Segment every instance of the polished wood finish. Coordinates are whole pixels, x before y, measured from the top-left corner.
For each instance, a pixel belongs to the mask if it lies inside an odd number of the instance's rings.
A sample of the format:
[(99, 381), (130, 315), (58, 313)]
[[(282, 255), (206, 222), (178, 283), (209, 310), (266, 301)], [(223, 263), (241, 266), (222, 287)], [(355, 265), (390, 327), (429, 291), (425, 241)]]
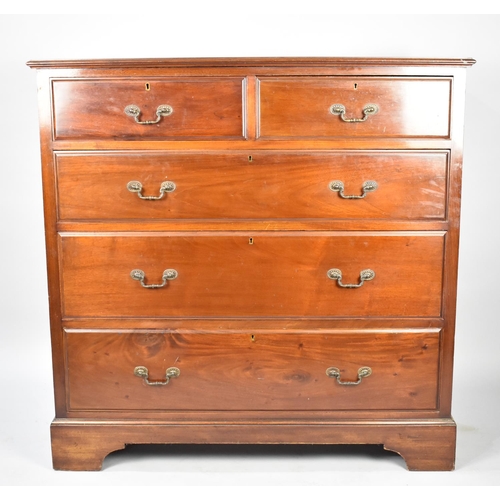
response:
[[(465, 69), (475, 63), (470, 59), (303, 58), (150, 59), (29, 62), (38, 72), (40, 131), (56, 417), (51, 427), (53, 468), (65, 470), (99, 470), (106, 454), (133, 443), (375, 443), (401, 454), (410, 470), (450, 470), (454, 468), (456, 429), (451, 413), (465, 83)], [(160, 281), (164, 268), (177, 268), (179, 275), (164, 288), (149, 291), (128, 276), (132, 268), (144, 269), (148, 283)], [(130, 371), (139, 366), (149, 366), (152, 378), (161, 380), (167, 367), (178, 366), (182, 374), (163, 387), (151, 387)], [(176, 182), (176, 189), (158, 201), (141, 200), (125, 188), (130, 179), (142, 182), (145, 195), (156, 195), (163, 180)], [(157, 105), (170, 104), (174, 111), (154, 125), (139, 125), (123, 111), (129, 103), (141, 107), (141, 120), (154, 120)], [(343, 283), (357, 283), (361, 269), (373, 268), (377, 276), (356, 289), (343, 289), (325, 273), (333, 267), (343, 270)], [(346, 194), (361, 194), (362, 182), (374, 179), (379, 187), (361, 200), (346, 200), (328, 188), (332, 180), (343, 181)], [(374, 372), (357, 386), (342, 386), (326, 375), (326, 367), (342, 369), (342, 380), (355, 381), (359, 366), (370, 365)], [(361, 123), (346, 123), (328, 110), (332, 104), (344, 104), (347, 118), (361, 118), (365, 104), (378, 104), (379, 112)]]
[[(169, 220), (188, 219), (323, 219), (444, 220), (446, 216), (446, 204), (448, 153), (444, 152), (342, 152), (264, 152), (252, 154), (240, 153), (191, 153), (187, 152), (155, 153), (142, 151), (126, 153), (57, 153), (56, 158), (59, 220), (165, 219)], [(143, 186), (143, 196), (158, 196), (162, 181), (173, 181), (177, 187), (158, 201), (141, 200), (138, 195), (127, 190), (127, 183), (137, 179)], [(341, 180), (345, 187), (345, 195), (362, 195), (363, 182), (374, 180), (378, 187), (364, 198), (347, 200), (328, 187), (333, 180)]]
[[(449, 137), (449, 123), (451, 92), (451, 79), (427, 79), (354, 77), (348, 78), (268, 78), (259, 80), (259, 137), (268, 139), (277, 138), (323, 138), (346, 137), (350, 138), (367, 137)], [(375, 104), (378, 108), (378, 112), (360, 123), (346, 123), (337, 115), (331, 114), (330, 109), (333, 104), (343, 104), (346, 109), (346, 119), (363, 119), (363, 107), (368, 104)]]
[(277, 444), (286, 443), (309, 444), (356, 444), (361, 443), (384, 444), (384, 448), (402, 455), (408, 469), (414, 471), (453, 471), (455, 463), (456, 424), (450, 419), (387, 422), (376, 418), (368, 422), (360, 420), (350, 421), (311, 421), (306, 424), (294, 421), (265, 421), (235, 422), (228, 426), (227, 421), (197, 422), (190, 425), (179, 425), (166, 421), (130, 420), (114, 421), (112, 429), (108, 422), (90, 422), (79, 419), (55, 419), (51, 429), (54, 468), (60, 470), (101, 470), (104, 458), (111, 452), (125, 448), (127, 444), (177, 443), (214, 444)]
[[(142, 333), (135, 334), (74, 332), (67, 334), (69, 409), (134, 410), (342, 410), (432, 409), (436, 407), (439, 337), (438, 333), (391, 333), (365, 334), (359, 330), (346, 335), (327, 332), (319, 334), (262, 334), (250, 332), (236, 334), (206, 333), (184, 334)], [(165, 381), (165, 371), (171, 367), (178, 367), (181, 375), (163, 386), (149, 386), (134, 374), (134, 367), (147, 366), (151, 380)], [(373, 373), (356, 385), (341, 385), (325, 374), (332, 365), (341, 371), (341, 381), (357, 381), (359, 368), (369, 366)]]
[[(62, 234), (60, 246), (64, 317), (321, 317), (355, 317), (400, 316), (440, 317), (441, 312), (442, 265), (445, 235), (437, 233), (319, 233), (257, 232), (244, 234), (207, 232), (166, 234), (158, 233), (138, 234), (134, 233), (87, 235)], [(129, 276), (133, 269), (145, 271), (147, 284), (160, 284), (164, 269), (175, 269), (179, 276), (159, 289), (147, 289)], [(344, 289), (326, 275), (331, 268), (341, 269), (343, 284), (358, 284), (361, 270), (369, 269), (375, 271), (375, 278), (356, 289)]]
[[(144, 138), (161, 140), (181, 138), (195, 139), (241, 138), (243, 134), (244, 111), (243, 106), (243, 92), (245, 81), (240, 78), (210, 79), (140, 79), (81, 81), (52, 81), (54, 124), (54, 139), (84, 138), (95, 139), (117, 138), (131, 140)], [(169, 105), (174, 110), (170, 116), (162, 117), (157, 125), (147, 126), (135, 123), (134, 118), (125, 114), (124, 110), (129, 104), (140, 107), (141, 115), (137, 118), (141, 121), (157, 120), (156, 110), (159, 105)]]
[(427, 74), (432, 73), (435, 67), (438, 72), (442, 72), (441, 66), (452, 67), (469, 67), (477, 62), (471, 58), (458, 59), (454, 58), (393, 58), (329, 57), (273, 57), (257, 58), (253, 57), (239, 58), (173, 58), (169, 59), (157, 58), (123, 59), (60, 60), (48, 60), (30, 61), (26, 64), (35, 69), (78, 68), (106, 70), (117, 67), (122, 73), (124, 69), (145, 68), (149, 70), (162, 69), (182, 68), (186, 70), (207, 68), (211, 74), (218, 68), (252, 68), (257, 67), (274, 73), (276, 68), (285, 68), (285, 74), (307, 73), (307, 68), (313, 68), (319, 74), (335, 72), (339, 69), (354, 73), (374, 72), (372, 68), (390, 67), (392, 73), (399, 74), (408, 68), (414, 73), (418, 67), (424, 69)]

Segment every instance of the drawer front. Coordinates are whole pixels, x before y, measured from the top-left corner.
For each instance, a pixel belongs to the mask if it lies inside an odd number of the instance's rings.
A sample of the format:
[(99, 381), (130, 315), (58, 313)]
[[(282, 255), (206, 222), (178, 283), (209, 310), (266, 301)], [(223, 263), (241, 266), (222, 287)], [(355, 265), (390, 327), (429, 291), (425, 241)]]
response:
[[(109, 233), (104, 235), (63, 233), (60, 241), (64, 316), (71, 317), (367, 317), (439, 317), (441, 313), (442, 268), (445, 234), (436, 232), (414, 233), (264, 233)], [(345, 288), (340, 285), (362, 285), (357, 288)], [(142, 285), (163, 285), (158, 288), (146, 288)], [(130, 274), (135, 270), (143, 271), (142, 281), (139, 273)], [(376, 274), (371, 281), (369, 269)], [(176, 270), (164, 276), (164, 270)]]
[[(259, 83), (259, 134), (261, 138), (314, 138), (347, 137), (358, 138), (397, 138), (424, 137), (449, 138), (450, 132), (451, 78), (411, 78), (339, 77), (333, 78), (325, 77), (290, 78), (262, 78)], [(346, 109), (344, 114), (331, 114), (332, 105), (342, 105)], [(367, 105), (375, 105), (378, 110), (375, 114), (363, 111)], [(352, 122), (345, 122), (342, 117), (348, 120), (367, 120)]]
[[(60, 220), (167, 219), (252, 219), (265, 218), (376, 219), (433, 220), (445, 218), (448, 156), (446, 152), (328, 153), (258, 152), (251, 155), (240, 153), (162, 153), (133, 152), (104, 154), (62, 153), (57, 154), (58, 210)], [(169, 190), (161, 191), (163, 182), (171, 182)], [(343, 183), (343, 191), (333, 185), (333, 180)], [(375, 182), (376, 190), (370, 191), (368, 182)], [(139, 193), (135, 184), (131, 186), (131, 181), (140, 181)], [(153, 200), (140, 197), (161, 198)]]
[[(330, 333), (230, 333), (84, 333), (75, 331), (66, 334), (69, 399), (70, 410), (316, 410), (359, 410), (436, 409), (438, 370), (439, 332), (369, 333), (354, 330), (348, 334)], [(358, 370), (367, 367), (371, 370), (371, 375), (359, 377)], [(327, 375), (328, 368), (338, 368), (339, 378)], [(359, 384), (343, 384), (360, 380)], [(147, 384), (161, 381), (163, 385)]]
[[(53, 81), (53, 114), (55, 139), (108, 139), (139, 140), (198, 139), (202, 138), (221, 139), (243, 139), (243, 96), (244, 80), (239, 78), (157, 79), (146, 79), (72, 80)], [(131, 105), (136, 106), (140, 112), (136, 117), (125, 113), (125, 109)], [(157, 114), (158, 107), (163, 105), (168, 106), (165, 117)], [(158, 120), (158, 123), (142, 124), (136, 123), (136, 119), (142, 122), (152, 122)]]

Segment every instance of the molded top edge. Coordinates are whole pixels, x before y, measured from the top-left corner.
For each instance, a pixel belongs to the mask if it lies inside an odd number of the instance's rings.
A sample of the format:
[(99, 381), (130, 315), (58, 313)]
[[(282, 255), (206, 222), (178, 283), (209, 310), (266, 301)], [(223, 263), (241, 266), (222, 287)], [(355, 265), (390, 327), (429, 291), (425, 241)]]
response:
[(473, 58), (457, 59), (405, 58), (365, 58), (347, 57), (337, 58), (307, 57), (279, 57), (275, 58), (269, 57), (249, 58), (204, 58), (134, 59), (114, 59), (60, 60), (30, 61), (25, 63), (32, 68), (130, 68), (139, 67), (143, 68), (202, 67), (275, 67), (300, 66), (307, 67), (330, 66), (346, 67), (359, 66), (456, 66), (465, 67), (472, 66), (476, 62)]

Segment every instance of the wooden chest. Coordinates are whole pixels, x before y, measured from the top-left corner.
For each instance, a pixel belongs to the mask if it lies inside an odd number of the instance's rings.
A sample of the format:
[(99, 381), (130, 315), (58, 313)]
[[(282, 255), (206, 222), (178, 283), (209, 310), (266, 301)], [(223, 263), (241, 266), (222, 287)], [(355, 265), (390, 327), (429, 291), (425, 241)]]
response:
[(275, 59), (34, 61), (27, 64), (37, 69), (56, 414), (51, 427), (54, 469), (99, 470), (106, 455), (131, 443), (374, 443), (401, 454), (411, 470), (450, 470), (454, 468), (456, 427), (451, 415), (451, 400), (466, 67), (475, 63), (470, 59)]

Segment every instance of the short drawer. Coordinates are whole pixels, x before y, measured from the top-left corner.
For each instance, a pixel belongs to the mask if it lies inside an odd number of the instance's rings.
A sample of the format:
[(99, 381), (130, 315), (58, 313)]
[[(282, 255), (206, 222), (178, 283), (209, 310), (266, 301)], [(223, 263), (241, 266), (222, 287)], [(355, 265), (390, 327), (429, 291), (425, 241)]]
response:
[(439, 331), (386, 332), (368, 333), (358, 330), (347, 333), (209, 333), (139, 333), (102, 331), (94, 333), (73, 330), (66, 334), (68, 399), (70, 410), (344, 410), (408, 410), (435, 409), (437, 400), (439, 344)]
[(64, 316), (69, 317), (370, 317), (441, 317), (442, 269), (444, 250), (444, 232), (387, 233), (339, 232), (263, 232), (249, 233), (237, 232), (163, 233), (62, 233), (60, 240), (61, 269)]
[(173, 219), (354, 219), (443, 220), (446, 215), (448, 156), (446, 152), (319, 152), (297, 153), (293, 152), (215, 153), (144, 152), (124, 153), (60, 153), (56, 155), (58, 208), (59, 220)]
[(53, 116), (54, 138), (83, 140), (94, 139), (146, 140), (195, 139), (205, 138), (216, 139), (242, 139), (244, 118), (243, 99), (244, 80), (240, 78), (206, 78), (133, 79), (81, 80), (57, 80), (52, 82), (53, 96)]
[(419, 138), (448, 138), (450, 134), (451, 78), (358, 77), (288, 77), (284, 78), (261, 78), (259, 82), (259, 137), (268, 139), (305, 138)]

